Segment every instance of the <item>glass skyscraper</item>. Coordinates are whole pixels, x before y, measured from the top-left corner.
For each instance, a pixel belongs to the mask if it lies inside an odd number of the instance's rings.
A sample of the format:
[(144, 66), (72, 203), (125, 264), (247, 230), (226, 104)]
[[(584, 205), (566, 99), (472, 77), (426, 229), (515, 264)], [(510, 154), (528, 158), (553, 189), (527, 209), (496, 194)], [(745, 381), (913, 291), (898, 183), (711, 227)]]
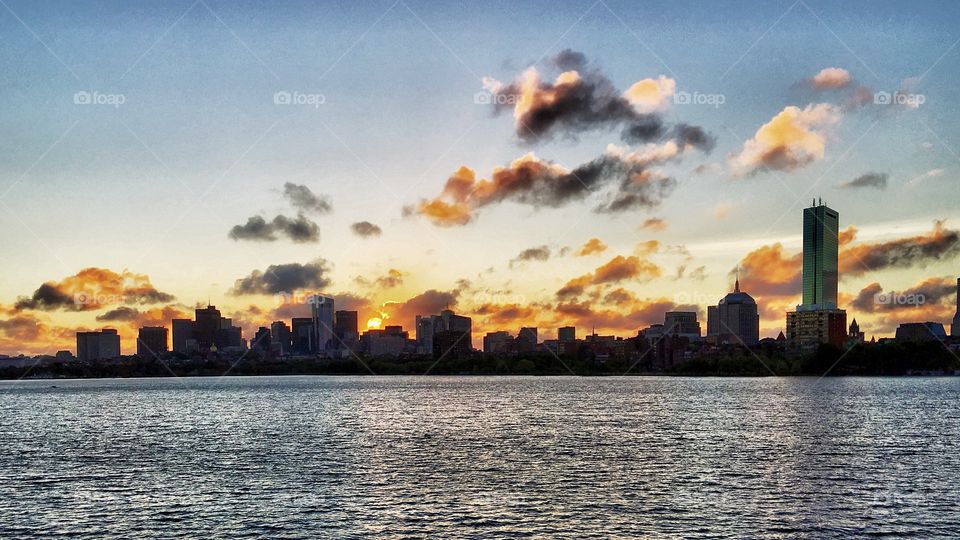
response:
[(803, 261), (802, 284), (802, 305), (800, 309), (806, 310), (829, 309), (836, 309), (838, 292), (838, 254), (839, 214), (822, 203), (803, 209)]

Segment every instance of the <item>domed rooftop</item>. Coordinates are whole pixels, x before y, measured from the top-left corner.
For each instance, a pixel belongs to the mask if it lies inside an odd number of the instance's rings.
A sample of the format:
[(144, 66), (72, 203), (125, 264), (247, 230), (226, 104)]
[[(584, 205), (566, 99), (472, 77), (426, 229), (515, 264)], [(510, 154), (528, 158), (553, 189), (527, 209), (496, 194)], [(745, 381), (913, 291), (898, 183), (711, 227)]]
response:
[(720, 304), (751, 304), (755, 305), (756, 301), (748, 294), (740, 291), (739, 280), (738, 278), (735, 283), (735, 288), (734, 292), (727, 294), (724, 298), (720, 300)]

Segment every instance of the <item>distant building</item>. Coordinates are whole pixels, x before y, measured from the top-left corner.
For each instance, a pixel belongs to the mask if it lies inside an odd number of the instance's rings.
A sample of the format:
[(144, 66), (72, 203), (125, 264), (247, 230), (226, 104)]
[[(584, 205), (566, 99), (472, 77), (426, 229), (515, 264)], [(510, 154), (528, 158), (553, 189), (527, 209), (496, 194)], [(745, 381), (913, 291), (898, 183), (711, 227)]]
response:
[(700, 322), (699, 324), (696, 312), (677, 311), (665, 312), (664, 325), (664, 332), (671, 335), (676, 335), (686, 337), (692, 341), (697, 341), (702, 337)]
[(572, 326), (567, 326), (558, 328), (558, 341), (576, 341), (576, 328)]
[(377, 329), (369, 330), (362, 335), (360, 340), (362, 349), (366, 354), (372, 357), (381, 357), (386, 356), (393, 357), (397, 357), (406, 352), (409, 339), (409, 334), (397, 325), (389, 325), (381, 329)]
[(306, 318), (293, 318), (291, 322), (292, 323), (291, 340), (291, 352), (294, 354), (304, 355), (315, 354), (319, 350), (315, 347), (316, 339), (314, 332), (313, 318)]
[(221, 312), (214, 306), (209, 305), (205, 308), (199, 308), (195, 309), (194, 336), (197, 341), (197, 346), (199, 350), (204, 352), (208, 351), (215, 346), (218, 331), (221, 329)]
[(120, 337), (115, 329), (104, 329), (98, 332), (77, 332), (76, 336), (77, 342), (77, 358), (82, 361), (86, 361), (116, 358), (120, 356)]
[(271, 349), (272, 341), (271, 329), (264, 327), (259, 327), (255, 333), (253, 341), (250, 346), (250, 349), (268, 353)]
[(284, 321), (275, 321), (270, 326), (272, 347), (276, 353), (282, 355), (287, 355), (291, 353), (291, 329)]
[(538, 336), (538, 328), (534, 327), (522, 327), (520, 330), (516, 339), (516, 347), (518, 352), (532, 352), (536, 350), (539, 341)]
[(898, 341), (915, 342), (932, 341), (943, 341), (946, 337), (945, 329), (941, 323), (933, 322), (925, 322), (921, 323), (903, 323), (898, 326), (895, 339)]
[(155, 357), (167, 352), (168, 332), (167, 328), (163, 327), (143, 327), (138, 330), (137, 347), (137, 355), (144, 357)]
[(334, 333), (339, 341), (348, 342), (359, 339), (358, 324), (358, 311), (353, 311), (341, 310), (334, 313)]
[(955, 314), (952, 322), (951, 329), (951, 337), (960, 337), (960, 277), (957, 280), (957, 293), (956, 302), (957, 306)]
[[(431, 354), (436, 357), (453, 354), (459, 357), (469, 355), (472, 351), (472, 320), (468, 317), (457, 315), (452, 311), (448, 309), (441, 311), (439, 315), (423, 316), (417, 316), (416, 321), (417, 327), (416, 331), (417, 349), (417, 354)], [(438, 348), (437, 339), (442, 333), (443, 343)], [(450, 352), (450, 347), (456, 349)]]
[(848, 336), (848, 341), (852, 343), (863, 343), (865, 340), (865, 334), (861, 331), (856, 319), (854, 318), (850, 326)]
[(840, 348), (844, 347), (848, 333), (846, 322), (846, 312), (842, 310), (822, 310), (788, 312), (786, 319), (787, 346), (793, 350), (814, 350), (821, 344), (830, 344)]
[(498, 331), (487, 333), (483, 339), (483, 352), (489, 354), (507, 354), (512, 352), (514, 339), (507, 331)]
[(316, 339), (316, 352), (324, 352), (331, 348), (334, 341), (334, 298), (318, 295), (312, 295), (308, 301), (311, 306), (311, 315), (314, 332)]
[(714, 338), (718, 344), (724, 343), (750, 345), (758, 343), (759, 339), (759, 318), (758, 307), (755, 300), (747, 293), (741, 292), (738, 278), (735, 282), (734, 292), (728, 294), (715, 306), (708, 307), (707, 335)]
[(190, 353), (197, 348), (197, 342), (195, 336), (195, 324), (193, 320), (187, 319), (172, 319), (172, 332), (173, 342), (172, 351), (179, 353)]
[(813, 202), (812, 206), (803, 210), (803, 243), (802, 304), (793, 312), (786, 313), (787, 346), (793, 350), (814, 350), (818, 345), (828, 343), (838, 347), (843, 347), (848, 337), (845, 311), (837, 308), (838, 288), (839, 214), (822, 203)]

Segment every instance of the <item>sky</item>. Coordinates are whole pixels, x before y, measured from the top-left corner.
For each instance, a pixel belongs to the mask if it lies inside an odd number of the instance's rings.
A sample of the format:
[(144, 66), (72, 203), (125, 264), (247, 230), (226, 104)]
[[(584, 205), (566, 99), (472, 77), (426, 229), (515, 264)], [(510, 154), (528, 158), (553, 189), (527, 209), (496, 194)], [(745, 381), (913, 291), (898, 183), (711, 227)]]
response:
[(259, 326), (303, 312), (302, 297), (313, 290), (335, 297), (338, 309), (358, 309), (361, 320), (412, 327), (413, 317), (449, 307), (474, 319), (474, 346), (486, 331), (538, 325), (541, 338), (553, 337), (557, 326), (630, 336), (674, 309), (696, 309), (705, 330), (706, 308), (732, 289), (738, 269), (742, 288), (761, 304), (761, 335), (773, 337), (784, 327), (784, 313), (800, 302), (801, 210), (816, 196), (840, 213), (841, 233), (840, 304), (869, 336), (891, 336), (899, 321), (950, 321), (955, 310), (960, 152), (960, 6), (955, 2), (470, 2), (442, 4), (410, 0), (346, 3), (177, 1), (165, 2), (38, 2), (0, 1), (0, 121), (7, 136), (0, 139), (0, 258), (6, 262), (0, 283), (0, 355), (74, 350), (77, 329), (119, 328), (125, 353), (134, 351), (137, 326), (163, 324), (211, 302), (252, 334)]

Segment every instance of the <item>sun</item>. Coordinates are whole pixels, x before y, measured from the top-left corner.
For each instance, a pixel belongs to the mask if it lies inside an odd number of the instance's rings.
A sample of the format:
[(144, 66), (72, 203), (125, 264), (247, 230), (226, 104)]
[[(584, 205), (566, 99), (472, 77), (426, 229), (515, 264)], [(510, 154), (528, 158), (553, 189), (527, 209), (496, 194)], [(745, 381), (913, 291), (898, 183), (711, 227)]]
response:
[(367, 329), (374, 329), (379, 328), (382, 324), (382, 319), (378, 317), (370, 317), (367, 322)]

